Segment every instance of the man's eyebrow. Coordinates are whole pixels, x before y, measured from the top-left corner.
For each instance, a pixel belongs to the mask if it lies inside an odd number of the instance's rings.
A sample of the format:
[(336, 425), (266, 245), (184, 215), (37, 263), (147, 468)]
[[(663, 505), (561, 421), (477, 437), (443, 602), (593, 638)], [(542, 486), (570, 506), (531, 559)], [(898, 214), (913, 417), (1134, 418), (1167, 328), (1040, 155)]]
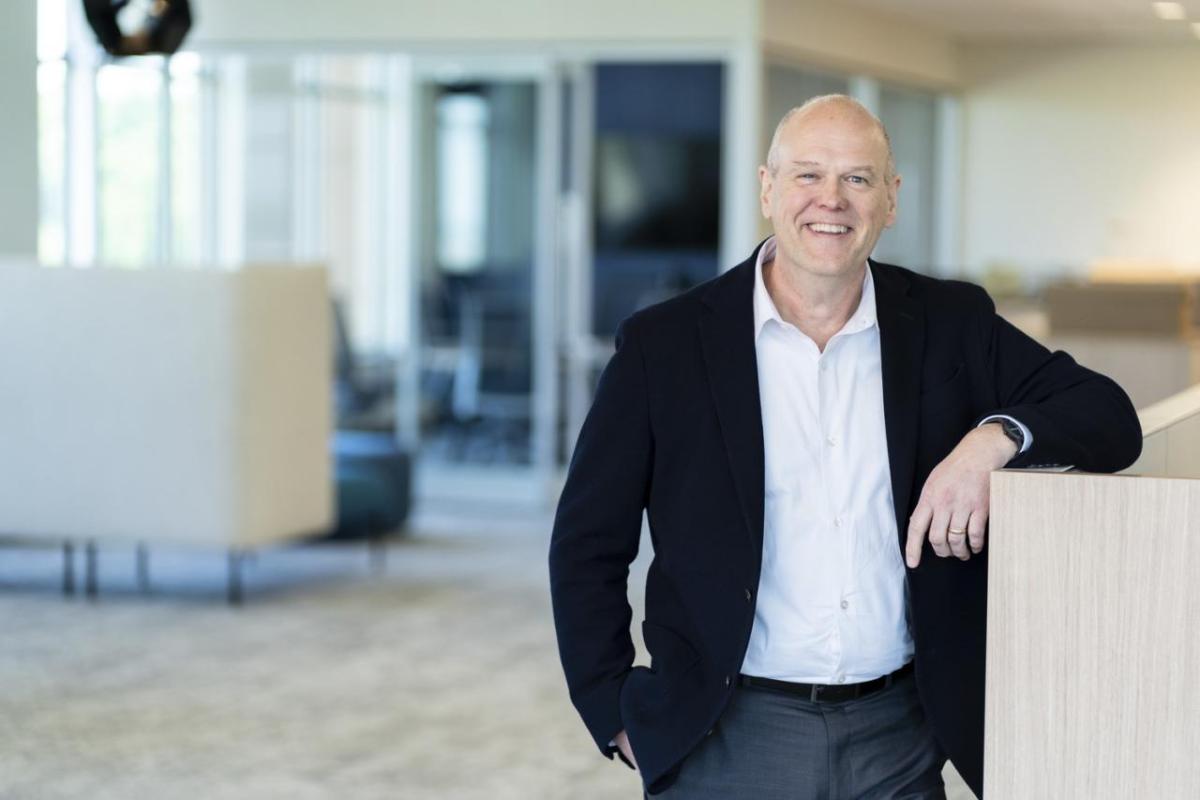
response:
[[(824, 167), (820, 162), (812, 161), (795, 160), (791, 162), (791, 166), (796, 167), (803, 168)], [(873, 174), (877, 171), (872, 165), (860, 165), (858, 166), (853, 166), (846, 170), (847, 173), (858, 172), (865, 172)]]

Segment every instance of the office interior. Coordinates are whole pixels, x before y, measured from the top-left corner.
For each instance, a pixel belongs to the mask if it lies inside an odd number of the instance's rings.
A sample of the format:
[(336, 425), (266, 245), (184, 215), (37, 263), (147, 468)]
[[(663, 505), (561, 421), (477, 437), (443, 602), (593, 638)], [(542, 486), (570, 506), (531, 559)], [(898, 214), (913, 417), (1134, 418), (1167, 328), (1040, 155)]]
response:
[[(982, 6), (938, 0), (677, 0), (541, 3), (191, 0), (192, 26), (175, 54), (111, 57), (99, 47), (78, 0), (18, 0), (0, 27), (0, 213), (1, 449), (8, 490), (0, 489), (0, 596), (10, 619), (0, 666), (8, 709), (0, 738), (0, 795), (18, 797), (624, 797), (638, 792), (635, 775), (599, 757), (570, 706), (558, 669), (544, 575), (550, 520), (576, 435), (622, 318), (736, 266), (769, 231), (759, 212), (757, 170), (781, 114), (817, 94), (846, 93), (862, 101), (888, 127), (901, 180), (899, 221), (879, 242), (876, 259), (987, 286), (1003, 315), (1034, 337), (1117, 379), (1142, 410), (1200, 383), (1200, 87), (1200, 3), (1006, 1)], [(635, 628), (650, 547), (647, 538), (632, 573)], [(973, 796), (948, 770), (951, 797)]]

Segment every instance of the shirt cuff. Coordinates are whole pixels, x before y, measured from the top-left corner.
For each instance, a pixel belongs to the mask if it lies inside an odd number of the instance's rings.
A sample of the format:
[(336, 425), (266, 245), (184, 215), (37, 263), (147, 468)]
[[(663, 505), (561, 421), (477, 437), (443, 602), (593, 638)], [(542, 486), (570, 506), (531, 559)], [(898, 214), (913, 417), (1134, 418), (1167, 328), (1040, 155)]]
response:
[(1013, 423), (1019, 428), (1023, 436), (1023, 440), (1017, 454), (1025, 453), (1032, 444), (1033, 438), (1032, 434), (1028, 428), (1018, 420), (1008, 415), (997, 414), (986, 417), (976, 427), (999, 420), (1005, 420)]

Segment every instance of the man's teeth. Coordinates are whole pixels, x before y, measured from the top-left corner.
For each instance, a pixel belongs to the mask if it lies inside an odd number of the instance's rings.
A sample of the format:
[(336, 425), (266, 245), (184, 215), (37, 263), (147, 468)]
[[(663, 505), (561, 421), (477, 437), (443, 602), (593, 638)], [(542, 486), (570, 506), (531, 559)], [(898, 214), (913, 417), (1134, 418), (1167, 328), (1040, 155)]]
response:
[(812, 231), (822, 233), (840, 234), (847, 233), (850, 229), (846, 226), (821, 223), (810, 223), (808, 226)]

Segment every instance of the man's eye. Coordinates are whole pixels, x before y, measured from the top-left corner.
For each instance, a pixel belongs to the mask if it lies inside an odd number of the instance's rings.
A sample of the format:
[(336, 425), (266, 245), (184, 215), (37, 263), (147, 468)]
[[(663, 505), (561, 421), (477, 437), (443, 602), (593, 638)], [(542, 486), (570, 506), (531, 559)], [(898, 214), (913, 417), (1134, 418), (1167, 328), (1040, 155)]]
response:
[(813, 173), (803, 173), (799, 175), (798, 174), (798, 178), (802, 180), (814, 180), (817, 176)]
[(867, 180), (864, 176), (855, 175), (847, 176), (847, 180), (852, 183), (863, 185), (869, 184)]

